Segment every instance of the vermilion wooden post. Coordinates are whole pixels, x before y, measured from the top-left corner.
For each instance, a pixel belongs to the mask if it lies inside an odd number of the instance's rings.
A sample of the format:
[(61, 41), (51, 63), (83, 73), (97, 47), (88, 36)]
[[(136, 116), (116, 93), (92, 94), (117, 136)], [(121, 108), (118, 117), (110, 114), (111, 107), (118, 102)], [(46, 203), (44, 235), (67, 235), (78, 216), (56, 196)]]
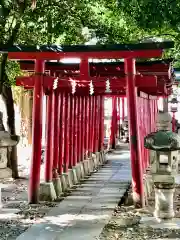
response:
[(120, 97), (118, 97), (118, 117), (117, 115), (118, 119), (117, 118), (118, 121), (117, 134), (120, 139)]
[(96, 135), (96, 150), (94, 151), (98, 152), (99, 150), (99, 145), (100, 131), (101, 122), (100, 117), (100, 96), (97, 96), (97, 120)]
[(111, 126), (110, 142), (111, 147), (114, 149), (115, 149), (116, 141), (117, 124), (117, 98), (114, 96), (112, 99), (112, 111)]
[(83, 161), (85, 156), (85, 99), (86, 98), (82, 97), (82, 104), (81, 119), (81, 157), (82, 155), (81, 160), (82, 161)]
[(135, 205), (139, 206), (143, 206), (144, 204), (143, 180), (142, 171), (142, 164), (139, 159), (138, 152), (138, 147), (137, 140), (138, 142), (137, 135), (137, 118), (136, 113), (137, 109), (136, 102), (136, 98), (135, 77), (136, 72), (135, 65), (135, 59), (127, 58), (129, 59), (125, 59), (125, 70), (127, 85), (127, 90), (128, 110), (129, 127), (130, 137), (130, 154), (132, 173), (133, 193), (133, 198)]
[(74, 127), (73, 142), (73, 166), (76, 166), (78, 158), (78, 147), (77, 149), (78, 144), (77, 140), (78, 140), (77, 136), (78, 132), (78, 128), (77, 130), (78, 124), (78, 101), (77, 96), (74, 96), (74, 112), (73, 110), (74, 118)]
[(89, 141), (88, 147), (89, 145), (89, 158), (91, 156), (92, 152), (92, 118), (93, 114), (92, 101), (93, 100), (92, 96), (89, 96), (89, 139), (88, 143)]
[(59, 174), (62, 174), (63, 172), (63, 166), (64, 150), (64, 137), (65, 131), (64, 133), (65, 128), (64, 130), (65, 124), (64, 126), (65, 118), (65, 100), (64, 93), (61, 93), (60, 99), (61, 97), (60, 112), (60, 131), (59, 148)]
[(74, 114), (74, 96), (71, 95), (70, 98), (70, 122), (69, 127), (70, 125), (69, 140), (70, 144), (69, 145), (69, 156), (70, 154), (69, 159), (70, 159), (69, 164), (69, 168), (72, 168), (73, 166), (73, 147), (74, 131), (74, 123), (75, 119)]
[(33, 111), (32, 132), (32, 158), (29, 187), (29, 203), (36, 203), (38, 202), (39, 194), (40, 174), (41, 158), (41, 150), (42, 130), (42, 112), (43, 90), (42, 86), (43, 82), (42, 74), (44, 73), (44, 61), (40, 60), (36, 60), (35, 65), (35, 72), (36, 76), (34, 89), (33, 96)]
[(94, 153), (98, 151), (97, 146), (97, 132), (98, 132), (97, 128), (99, 127), (98, 122), (98, 96), (95, 96), (94, 99), (94, 103), (95, 101), (94, 106), (94, 134), (93, 147), (93, 151)]
[(125, 117), (125, 107), (124, 109), (125, 105), (124, 107), (125, 104), (124, 97), (122, 97), (122, 121), (124, 121)]
[(81, 147), (81, 137), (82, 127), (81, 123), (82, 109), (82, 98), (80, 95), (78, 98), (78, 104), (79, 102), (78, 107), (78, 162), (80, 162), (82, 157), (81, 154), (82, 154)]
[(51, 90), (48, 94), (47, 99), (47, 119), (46, 136), (46, 146), (45, 157), (46, 161), (45, 170), (45, 181), (48, 182), (52, 181), (52, 175), (53, 157), (53, 146), (54, 140), (53, 142), (54, 132), (54, 94)]
[(80, 119), (79, 115), (80, 117), (80, 98), (81, 97), (77, 96), (77, 164), (79, 161), (80, 156), (79, 153), (79, 145), (80, 139), (79, 141), (80, 135), (80, 131), (79, 130), (80, 126), (80, 122), (79, 117)]
[(94, 142), (95, 128), (95, 117), (96, 113), (95, 106), (95, 98), (96, 97), (92, 96), (92, 116), (91, 123), (92, 121), (91, 125), (92, 123), (91, 128), (92, 133), (91, 140), (91, 153), (93, 153)]
[(89, 96), (86, 96), (85, 99), (85, 158), (89, 157), (88, 156), (89, 144)]
[(53, 164), (53, 177), (56, 178), (58, 177), (58, 171), (59, 155), (59, 150), (60, 130), (60, 99), (61, 101), (59, 91), (55, 91), (55, 95), (54, 110), (55, 108), (54, 115), (54, 145), (53, 152), (54, 150), (53, 157), (54, 157)]
[(100, 99), (100, 128), (99, 143), (99, 150), (101, 151), (103, 150), (104, 142), (104, 96), (101, 96)]
[(69, 164), (69, 132), (70, 128), (69, 130), (70, 118), (70, 103), (69, 94), (65, 94), (65, 119), (64, 117), (65, 122), (64, 125), (65, 123), (64, 134), (65, 134), (64, 137), (64, 172), (66, 173), (68, 172)]

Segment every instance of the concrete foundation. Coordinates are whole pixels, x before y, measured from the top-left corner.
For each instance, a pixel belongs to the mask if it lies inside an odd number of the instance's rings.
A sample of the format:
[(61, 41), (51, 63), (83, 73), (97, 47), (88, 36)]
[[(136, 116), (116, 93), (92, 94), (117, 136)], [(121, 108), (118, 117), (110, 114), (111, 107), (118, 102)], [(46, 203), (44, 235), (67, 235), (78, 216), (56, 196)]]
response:
[(41, 183), (40, 185), (39, 196), (39, 200), (42, 201), (54, 201), (57, 197), (54, 187), (53, 182), (44, 182), (46, 183)]
[(140, 222), (140, 226), (145, 226), (152, 227), (154, 229), (161, 229), (161, 230), (169, 228), (167, 229), (179, 229), (180, 227), (180, 220), (179, 218), (175, 218), (168, 220), (161, 220), (154, 218), (156, 217), (142, 216)]
[(101, 153), (97, 152), (93, 155), (92, 159), (93, 161), (94, 170), (98, 169), (100, 164), (100, 154)]
[(73, 186), (72, 177), (70, 173), (68, 171), (67, 173), (63, 173), (63, 174), (65, 178), (65, 180), (67, 184), (67, 188), (72, 188)]
[(76, 167), (72, 167), (71, 172), (72, 170), (73, 182), (74, 185), (78, 184), (78, 180), (76, 171)]
[(106, 162), (105, 153), (106, 152), (102, 151), (100, 153), (100, 158), (99, 159), (100, 165), (104, 165)]
[(84, 168), (84, 172), (86, 176), (90, 175), (89, 162), (89, 160), (84, 160), (83, 163)]
[(59, 197), (62, 193), (62, 187), (60, 178), (58, 177), (59, 178), (54, 178), (53, 181), (54, 187), (57, 197)]
[(83, 167), (83, 162), (81, 162), (79, 163), (80, 173), (81, 179), (84, 179), (85, 175), (84, 166)]
[(71, 178), (72, 185), (77, 184), (77, 177), (74, 182), (74, 176), (73, 169), (69, 169), (68, 171), (69, 175), (70, 180)]
[(62, 188), (62, 191), (65, 192), (68, 190), (68, 187), (64, 173), (60, 175), (61, 184)]
[(166, 189), (162, 189), (155, 187), (155, 207), (154, 216), (159, 219), (172, 219), (175, 215), (173, 207), (173, 197), (175, 189), (174, 188)]
[(94, 171), (93, 159), (91, 158), (89, 158), (88, 161), (88, 165), (90, 174), (92, 174)]
[(81, 179), (81, 171), (79, 163), (74, 167), (73, 168), (76, 172), (77, 181), (79, 182)]

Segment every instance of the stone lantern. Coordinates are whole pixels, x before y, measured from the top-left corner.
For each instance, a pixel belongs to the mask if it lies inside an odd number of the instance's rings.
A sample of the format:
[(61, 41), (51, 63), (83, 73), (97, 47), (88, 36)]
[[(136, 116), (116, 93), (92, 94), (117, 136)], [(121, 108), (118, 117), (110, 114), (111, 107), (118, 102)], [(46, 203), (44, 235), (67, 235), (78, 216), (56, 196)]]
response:
[(173, 197), (175, 189), (175, 178), (178, 173), (178, 150), (180, 150), (180, 138), (177, 134), (170, 131), (164, 126), (164, 129), (158, 130), (157, 132), (151, 133), (147, 136), (145, 138), (144, 144), (145, 148), (149, 149), (154, 151), (154, 157), (151, 161), (151, 169), (152, 179), (154, 184), (155, 190), (155, 207), (154, 216), (161, 219), (166, 219), (174, 217), (173, 202)]
[(171, 100), (170, 102), (169, 100), (170, 106), (170, 110), (172, 113), (172, 131), (175, 132), (176, 130), (176, 121), (175, 114), (178, 110), (178, 103), (177, 98), (173, 97)]
[(0, 113), (0, 178), (8, 178), (12, 176), (12, 172), (11, 171), (7, 166), (8, 159), (7, 156), (8, 152), (8, 148), (11, 147), (16, 146), (19, 141), (19, 137), (16, 135), (11, 135), (6, 131), (5, 130), (3, 123), (3, 115), (1, 111)]

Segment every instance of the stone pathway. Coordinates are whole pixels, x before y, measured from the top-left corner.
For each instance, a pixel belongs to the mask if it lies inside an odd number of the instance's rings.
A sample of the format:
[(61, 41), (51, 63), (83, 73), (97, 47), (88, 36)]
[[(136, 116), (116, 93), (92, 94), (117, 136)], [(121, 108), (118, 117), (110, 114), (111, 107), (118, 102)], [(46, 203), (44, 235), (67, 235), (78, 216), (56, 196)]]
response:
[(86, 239), (87, 240), (99, 239), (99, 236), (106, 224), (108, 223), (115, 208), (128, 187), (131, 180), (131, 176), (129, 156), (129, 151), (121, 151), (114, 151), (113, 154), (107, 154), (108, 162), (105, 166), (74, 190), (72, 191), (71, 195), (67, 197), (56, 207), (51, 209), (49, 213), (17, 238), (17, 240), (61, 240), (59, 239), (68, 240), (75, 239), (82, 240)]

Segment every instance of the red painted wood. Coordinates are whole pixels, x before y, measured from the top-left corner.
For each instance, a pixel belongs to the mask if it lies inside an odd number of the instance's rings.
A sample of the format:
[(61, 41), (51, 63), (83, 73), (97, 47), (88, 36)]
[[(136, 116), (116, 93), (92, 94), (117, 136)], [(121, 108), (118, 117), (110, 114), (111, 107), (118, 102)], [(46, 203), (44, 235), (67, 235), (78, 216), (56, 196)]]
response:
[(83, 161), (85, 156), (85, 97), (82, 97), (82, 106), (81, 121), (81, 157), (82, 155), (81, 160), (82, 161)]
[(45, 181), (47, 182), (51, 182), (52, 180), (52, 176), (53, 158), (53, 153), (54, 145), (53, 147), (54, 141), (54, 95), (55, 97), (54, 93), (50, 92), (47, 97), (47, 118), (46, 135), (46, 142), (45, 159)]
[(125, 102), (123, 97), (122, 99), (122, 121), (124, 121), (125, 117)]
[(77, 130), (78, 126), (78, 97), (76, 96), (74, 96), (74, 113), (73, 111), (74, 117), (74, 127), (73, 142), (73, 166), (76, 166), (78, 159), (78, 136), (77, 138), (78, 132), (78, 128)]
[(111, 128), (110, 139), (110, 145), (114, 150), (116, 146), (116, 141), (117, 125), (117, 97), (114, 96), (112, 99), (112, 114), (111, 121), (111, 125), (110, 130)]
[(78, 115), (77, 130), (77, 145), (78, 159), (77, 158), (78, 162), (79, 162), (81, 158), (81, 96), (78, 96)]
[[(29, 202), (32, 203), (37, 203), (39, 198), (38, 193), (39, 193), (40, 177), (41, 156), (41, 150), (42, 130), (42, 100), (43, 96), (42, 81), (42, 75), (38, 74), (37, 76), (36, 74), (36, 79), (34, 88), (33, 97), (33, 110), (32, 131), (32, 159), (29, 184)], [(38, 73), (44, 73), (44, 61), (38, 60), (37, 60), (35, 64), (35, 72)]]
[(95, 109), (94, 124), (94, 136), (93, 151), (94, 153), (98, 151), (98, 135), (99, 121), (98, 117), (99, 107), (99, 96), (95, 96)]
[(100, 151), (99, 150), (99, 145), (100, 131), (101, 122), (100, 117), (100, 96), (97, 96), (97, 123), (96, 127), (97, 125), (96, 130), (96, 152)]
[(99, 144), (99, 150), (101, 151), (103, 150), (104, 142), (104, 97), (102, 96), (100, 96), (100, 129)]
[(81, 58), (88, 57), (86, 58), (105, 59), (120, 59), (127, 58), (131, 56), (133, 58), (150, 58), (161, 57), (163, 50), (159, 49), (155, 50), (147, 50), (127, 51), (119, 51), (93, 52), (10, 52), (8, 53), (8, 57), (9, 59), (20, 60), (18, 59), (25, 60), (58, 60), (62, 58)]
[(89, 79), (89, 65), (88, 58), (83, 59), (85, 58), (81, 59), (80, 66), (80, 78), (81, 80), (85, 80)]
[[(94, 87), (106, 89), (106, 84), (107, 76), (105, 77), (88, 77), (85, 79), (81, 79), (81, 77), (85, 75), (83, 74), (82, 76), (78, 77), (68, 76), (70, 77), (60, 77), (60, 81), (58, 81), (58, 88), (63, 88), (63, 87), (67, 88), (72, 89), (71, 84), (72, 79), (78, 83), (80, 84), (76, 87), (89, 87), (90, 80), (91, 82), (92, 80)], [(159, 87), (156, 76), (150, 76), (136, 75), (135, 84), (138, 87), (150, 88), (154, 88)], [(21, 86), (33, 88), (35, 79), (33, 75), (32, 75), (28, 77), (17, 77), (16, 82), (16, 86)], [(116, 88), (114, 89), (126, 87), (126, 78), (124, 77), (120, 77), (115, 76), (111, 77), (108, 77), (108, 78), (110, 82), (111, 88)], [(50, 76), (43, 76), (43, 87), (46, 89), (53, 88), (53, 84), (54, 80), (58, 77)], [(164, 86), (164, 82), (163, 81), (163, 85), (160, 86)]]
[(92, 125), (91, 129), (92, 133), (91, 140), (91, 153), (95, 152), (94, 151), (94, 141), (95, 137), (94, 139), (95, 133), (95, 116), (96, 112), (95, 103), (95, 96), (92, 96), (92, 117), (91, 122), (92, 120), (92, 124), (91, 127)]
[(89, 144), (89, 96), (85, 96), (85, 160), (88, 156)]
[(61, 115), (60, 108), (60, 100), (61, 102), (60, 93), (56, 91), (55, 90), (55, 95), (54, 110), (55, 108), (54, 115), (54, 140), (53, 157), (53, 177), (56, 178), (58, 177), (58, 172), (59, 154), (59, 149), (60, 131), (60, 113)]
[(64, 123), (65, 121), (65, 94), (63, 93), (61, 93), (60, 98), (61, 96), (60, 112), (61, 113), (60, 116), (60, 131), (59, 148), (59, 174), (62, 174), (63, 172), (63, 167), (64, 151), (64, 143), (65, 127)]
[(65, 111), (64, 126), (65, 126), (64, 129), (64, 172), (66, 173), (68, 172), (70, 156), (69, 153), (70, 153), (69, 150), (70, 138), (69, 140), (70, 128), (70, 96), (69, 94), (65, 94)]
[(92, 150), (92, 132), (93, 124), (92, 126), (93, 112), (93, 98), (91, 95), (89, 98), (90, 102), (89, 100), (89, 156), (91, 156)]
[(138, 150), (137, 145), (138, 147), (137, 130), (137, 117), (136, 94), (136, 90), (134, 80), (134, 76), (136, 73), (135, 64), (135, 60), (130, 58), (129, 59), (125, 59), (125, 72), (127, 75), (127, 90), (128, 110), (129, 125), (130, 141), (130, 154), (132, 173), (133, 196), (134, 201), (139, 204), (144, 205), (144, 201), (143, 182), (142, 168), (142, 164), (139, 160)]
[(69, 145), (69, 156), (70, 154), (69, 159), (70, 159), (69, 162), (69, 168), (72, 168), (73, 166), (73, 147), (74, 131), (74, 123), (75, 119), (74, 114), (74, 96), (71, 95), (70, 98), (70, 120), (69, 127), (70, 125), (69, 140), (70, 144)]

